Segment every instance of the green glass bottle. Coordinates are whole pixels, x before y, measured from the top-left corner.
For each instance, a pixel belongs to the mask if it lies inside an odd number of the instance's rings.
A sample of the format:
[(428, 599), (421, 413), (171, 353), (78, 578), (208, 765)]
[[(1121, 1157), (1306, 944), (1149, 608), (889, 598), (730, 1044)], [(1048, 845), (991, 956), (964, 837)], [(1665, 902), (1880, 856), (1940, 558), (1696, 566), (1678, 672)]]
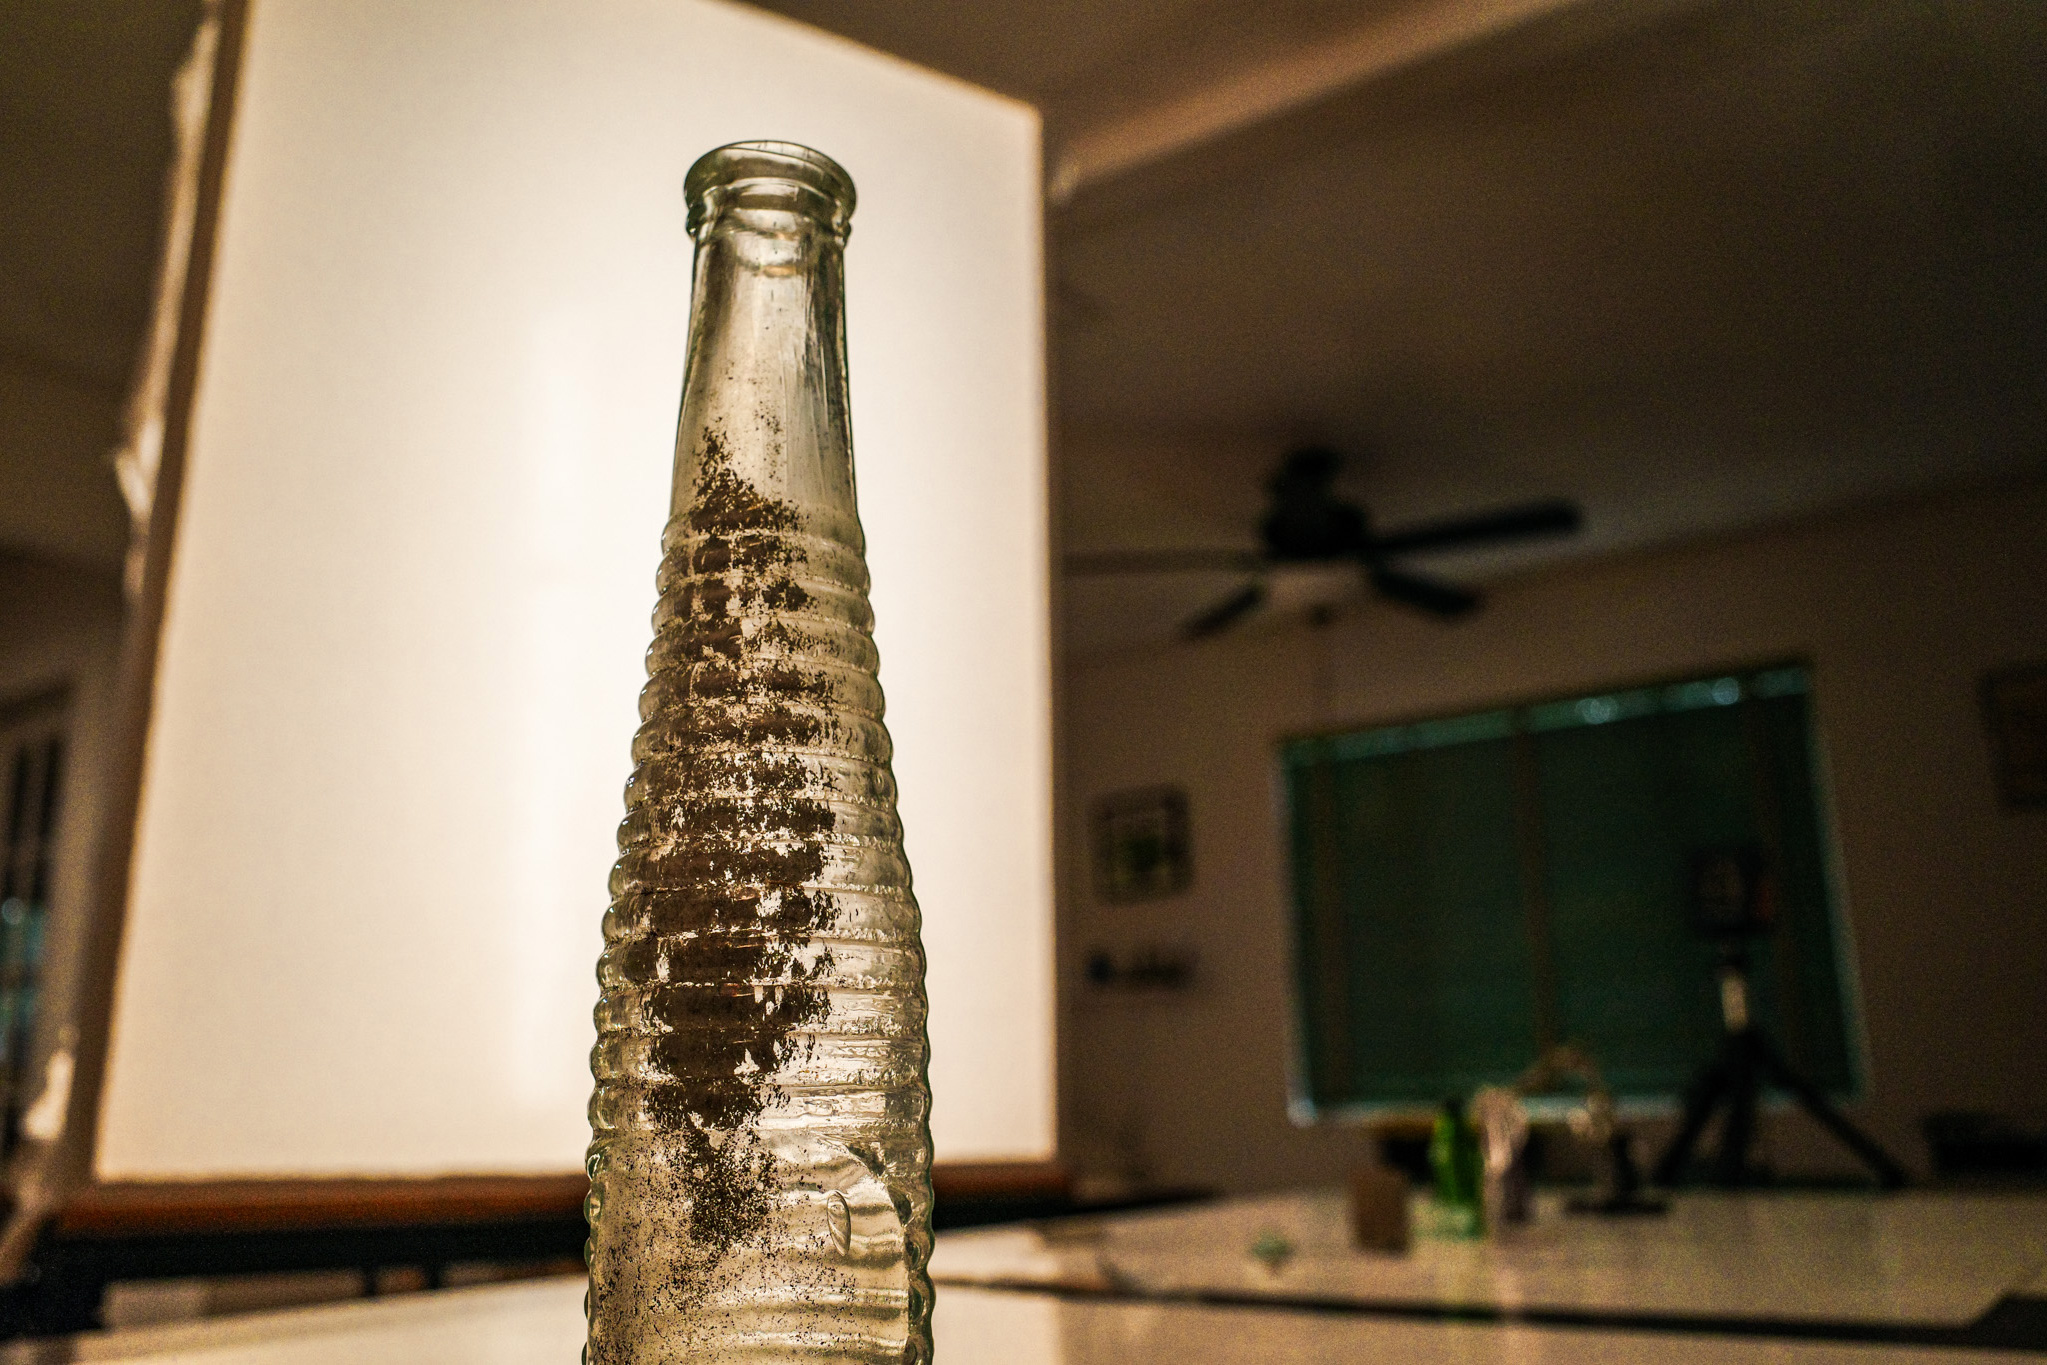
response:
[(1429, 1150), (1438, 1231), (1452, 1237), (1477, 1237), (1484, 1232), (1482, 1197), (1483, 1163), (1477, 1134), (1465, 1116), (1463, 1102), (1454, 1098), (1444, 1100), (1433, 1127)]

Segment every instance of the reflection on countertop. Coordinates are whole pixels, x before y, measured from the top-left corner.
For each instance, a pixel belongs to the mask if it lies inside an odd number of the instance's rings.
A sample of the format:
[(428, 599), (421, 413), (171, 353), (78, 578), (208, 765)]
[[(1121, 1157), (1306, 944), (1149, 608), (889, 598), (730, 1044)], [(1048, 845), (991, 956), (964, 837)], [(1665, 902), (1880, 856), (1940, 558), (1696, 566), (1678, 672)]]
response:
[[(1901, 1365), (1927, 1355), (1918, 1348), (1494, 1324), (1400, 1320), (1368, 1315), (1071, 1300), (1040, 1294), (949, 1287), (939, 1293), (934, 1333), (940, 1360), (952, 1365), (1259, 1365), (1386, 1360), (1411, 1365)], [(132, 1362), (153, 1365), (560, 1365), (575, 1359), (583, 1337), (581, 1278), (437, 1293), (82, 1339), (73, 1346), (57, 1343), (0, 1349), (0, 1365), (49, 1365), (57, 1361)], [(1941, 1351), (1942, 1365), (2016, 1365), (2039, 1357), (2006, 1352)]]
[[(1343, 1194), (1332, 1190), (1228, 1200), (1196, 1207), (951, 1233), (940, 1239), (931, 1270), (940, 1283), (1157, 1298), (1532, 1313), (1956, 1327), (1975, 1321), (2047, 1266), (2047, 1196), (1933, 1193), (1780, 1192), (1679, 1194), (1665, 1217), (1608, 1217), (1566, 1213), (1561, 1196), (1539, 1196), (1533, 1220), (1496, 1239), (1462, 1240), (1426, 1235), (1429, 1209), (1418, 1199), (1413, 1216), (1420, 1234), (1405, 1256), (1352, 1250)], [(1261, 1246), (1285, 1246), (1284, 1256), (1256, 1253)]]
[[(937, 1350), (948, 1365), (1268, 1365), (1272, 1362), (1402, 1361), (1402, 1365), (1749, 1365), (1905, 1365), (1938, 1341), (1943, 1365), (2039, 1360), (2038, 1354), (1972, 1348), (2042, 1343), (1981, 1333), (1979, 1319), (1996, 1304), (2047, 1305), (2047, 1196), (1916, 1192), (1892, 1195), (1794, 1192), (1677, 1195), (1666, 1218), (1607, 1218), (1565, 1214), (1560, 1197), (1539, 1198), (1534, 1221), (1495, 1241), (1420, 1235), (1405, 1256), (1352, 1251), (1341, 1192), (1313, 1191), (941, 1234), (934, 1257)], [(191, 1365), (544, 1365), (575, 1360), (583, 1338), (581, 1278), (562, 1278), (382, 1299), (0, 1348), (0, 1365), (85, 1361)]]

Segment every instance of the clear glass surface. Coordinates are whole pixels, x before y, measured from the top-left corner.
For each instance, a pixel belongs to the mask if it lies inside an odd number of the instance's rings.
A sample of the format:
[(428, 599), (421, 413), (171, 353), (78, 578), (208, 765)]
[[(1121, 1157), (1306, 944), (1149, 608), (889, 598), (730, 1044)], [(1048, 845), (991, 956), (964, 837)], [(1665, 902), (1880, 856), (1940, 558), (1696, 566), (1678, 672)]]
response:
[(589, 1365), (695, 1361), (921, 1362), (930, 1360), (929, 1101), (920, 921), (901, 844), (855, 496), (847, 398), (841, 262), (855, 192), (843, 169), (818, 153), (786, 143), (721, 147), (696, 163), (684, 184), (697, 259), (670, 522), (664, 534), (654, 635), (601, 960), (589, 1174)]

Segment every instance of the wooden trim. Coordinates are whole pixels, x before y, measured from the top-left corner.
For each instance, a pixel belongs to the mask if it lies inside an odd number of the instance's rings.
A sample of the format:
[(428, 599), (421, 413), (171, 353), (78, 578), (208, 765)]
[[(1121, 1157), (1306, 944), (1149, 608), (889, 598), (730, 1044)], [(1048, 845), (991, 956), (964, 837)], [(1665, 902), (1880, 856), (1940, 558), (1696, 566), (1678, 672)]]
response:
[(1048, 1197), (1058, 1199), (1071, 1193), (1071, 1174), (1057, 1162), (956, 1163), (937, 1163), (933, 1171), (934, 1194), (940, 1199)]
[[(56, 1232), (67, 1237), (99, 1238), (140, 1235), (231, 1233), (458, 1224), (579, 1215), (588, 1189), (588, 1179), (580, 1173), (522, 1176), (471, 1175), (410, 1178), (256, 1179), (205, 1181), (121, 1181), (87, 1186), (66, 1203), (53, 1222)], [(1063, 1198), (1070, 1192), (1070, 1178), (1064, 1168), (1053, 1162), (940, 1163), (932, 1174), (938, 1199)]]
[(410, 1179), (300, 1179), (175, 1182), (115, 1182), (88, 1187), (66, 1205), (55, 1221), (56, 1232), (68, 1236), (240, 1232), (483, 1222), (580, 1212), (589, 1182), (580, 1173), (548, 1176), (465, 1176)]

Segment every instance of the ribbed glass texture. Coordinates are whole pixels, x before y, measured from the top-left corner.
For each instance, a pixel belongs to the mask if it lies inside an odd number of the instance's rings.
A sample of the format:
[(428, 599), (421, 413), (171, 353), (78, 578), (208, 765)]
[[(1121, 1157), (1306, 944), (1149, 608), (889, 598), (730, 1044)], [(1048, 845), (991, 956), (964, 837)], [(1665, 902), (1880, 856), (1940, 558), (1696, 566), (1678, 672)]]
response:
[(854, 188), (836, 163), (801, 146), (757, 142), (718, 149), (697, 162), (685, 182), (697, 262), (671, 514), (664, 536), (655, 629), (602, 953), (589, 1174), (589, 1365), (695, 1362), (921, 1362), (930, 1360), (928, 1081), (922, 948), (895, 804), (852, 468), (844, 339), (842, 259)]

